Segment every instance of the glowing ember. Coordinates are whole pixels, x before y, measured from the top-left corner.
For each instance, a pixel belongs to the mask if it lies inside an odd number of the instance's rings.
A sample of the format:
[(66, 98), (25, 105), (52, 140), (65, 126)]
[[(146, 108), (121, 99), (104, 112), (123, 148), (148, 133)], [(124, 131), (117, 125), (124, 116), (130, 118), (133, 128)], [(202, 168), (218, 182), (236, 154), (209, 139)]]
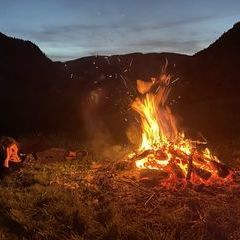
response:
[(165, 74), (164, 69), (163, 72), (158, 79), (152, 78), (150, 82), (146, 82), (139, 80), (137, 82), (137, 88), (141, 96), (135, 99), (131, 107), (140, 114), (141, 119), (142, 137), (142, 141), (136, 154), (131, 154), (130, 158), (135, 159), (137, 168), (142, 169), (156, 169), (168, 173), (168, 182), (169, 182), (181, 179), (188, 180), (194, 183), (202, 183), (209, 184), (218, 181), (226, 181), (230, 175), (227, 167), (220, 163), (219, 159), (215, 156), (213, 156), (208, 148), (200, 149), (206, 142), (194, 141), (185, 138), (184, 134), (177, 130), (176, 120), (167, 104), (167, 100), (171, 87), (171, 80), (170, 75)]

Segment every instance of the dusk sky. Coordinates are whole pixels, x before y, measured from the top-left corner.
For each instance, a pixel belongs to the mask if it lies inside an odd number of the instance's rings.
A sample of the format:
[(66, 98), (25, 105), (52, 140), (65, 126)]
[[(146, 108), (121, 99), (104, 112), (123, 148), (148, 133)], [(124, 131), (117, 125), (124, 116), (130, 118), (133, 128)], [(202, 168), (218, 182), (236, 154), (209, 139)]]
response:
[(123, 0), (119, 1), (111, 0), (45, 0), (38, 1), (32, 0), (15, 0), (7, 1), (0, 0), (1, 5), (0, 12), (0, 31), (7, 35), (32, 41), (39, 46), (44, 53), (53, 60), (58, 60), (63, 61), (90, 55), (106, 55), (121, 54), (133, 52), (174, 52), (179, 53), (192, 54), (206, 47), (218, 38), (225, 31), (232, 27), (235, 22), (240, 21), (240, 0), (234, 0), (135, 0)]

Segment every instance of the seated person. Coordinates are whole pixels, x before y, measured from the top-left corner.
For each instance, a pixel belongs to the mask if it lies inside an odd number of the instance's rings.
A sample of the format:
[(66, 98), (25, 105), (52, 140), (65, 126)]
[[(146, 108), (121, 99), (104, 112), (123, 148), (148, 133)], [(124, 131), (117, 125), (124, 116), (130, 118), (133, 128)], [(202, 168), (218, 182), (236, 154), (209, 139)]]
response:
[(20, 157), (19, 156), (19, 146), (17, 142), (12, 138), (8, 137), (1, 137), (0, 142), (0, 176), (3, 176), (4, 173), (8, 172), (10, 167), (11, 167), (12, 163), (20, 163), (21, 161)]

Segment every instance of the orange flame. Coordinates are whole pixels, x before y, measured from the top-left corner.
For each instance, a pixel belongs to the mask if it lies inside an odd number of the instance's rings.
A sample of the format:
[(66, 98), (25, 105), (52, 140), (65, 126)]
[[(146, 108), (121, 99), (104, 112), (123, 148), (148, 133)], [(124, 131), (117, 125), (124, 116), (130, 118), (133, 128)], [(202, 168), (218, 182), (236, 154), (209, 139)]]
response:
[(172, 113), (170, 108), (167, 104), (167, 100), (171, 89), (171, 77), (164, 72), (158, 79), (152, 78), (150, 82), (146, 82), (139, 80), (137, 82), (137, 87), (138, 91), (141, 95), (135, 99), (131, 106), (136, 111), (140, 114), (141, 119), (142, 139), (141, 143), (138, 149), (139, 156), (136, 161), (136, 167), (140, 169), (158, 169), (169, 173), (169, 178), (176, 179), (176, 172), (173, 168), (177, 168), (185, 179), (190, 176), (192, 182), (206, 183), (210, 183), (213, 179), (224, 180), (229, 172), (222, 178), (219, 177), (218, 167), (223, 167), (217, 157), (211, 154), (210, 150), (206, 148), (200, 151), (197, 147), (198, 144), (206, 144), (206, 142), (193, 141), (185, 138), (184, 134), (178, 131), (176, 121), (176, 119)]

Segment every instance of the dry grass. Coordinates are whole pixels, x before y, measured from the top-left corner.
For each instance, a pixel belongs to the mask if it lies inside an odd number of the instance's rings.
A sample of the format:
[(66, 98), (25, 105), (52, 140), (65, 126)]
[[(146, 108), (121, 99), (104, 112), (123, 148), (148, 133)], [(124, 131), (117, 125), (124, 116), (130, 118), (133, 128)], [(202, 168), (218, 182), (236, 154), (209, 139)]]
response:
[(231, 192), (225, 187), (214, 186), (210, 187), (198, 186), (168, 190), (156, 185), (148, 185), (139, 181), (139, 171), (129, 170), (125, 165), (117, 164), (108, 160), (101, 162), (101, 166), (91, 168), (91, 159), (86, 158), (81, 161), (65, 162), (60, 162), (41, 164), (35, 161), (27, 161), (21, 170), (5, 177), (0, 186), (0, 239), (4, 240), (27, 239), (41, 240), (46, 239), (68, 239), (72, 240), (93, 239), (114, 239), (179, 240), (211, 240), (240, 239), (240, 189), (237, 184)]

